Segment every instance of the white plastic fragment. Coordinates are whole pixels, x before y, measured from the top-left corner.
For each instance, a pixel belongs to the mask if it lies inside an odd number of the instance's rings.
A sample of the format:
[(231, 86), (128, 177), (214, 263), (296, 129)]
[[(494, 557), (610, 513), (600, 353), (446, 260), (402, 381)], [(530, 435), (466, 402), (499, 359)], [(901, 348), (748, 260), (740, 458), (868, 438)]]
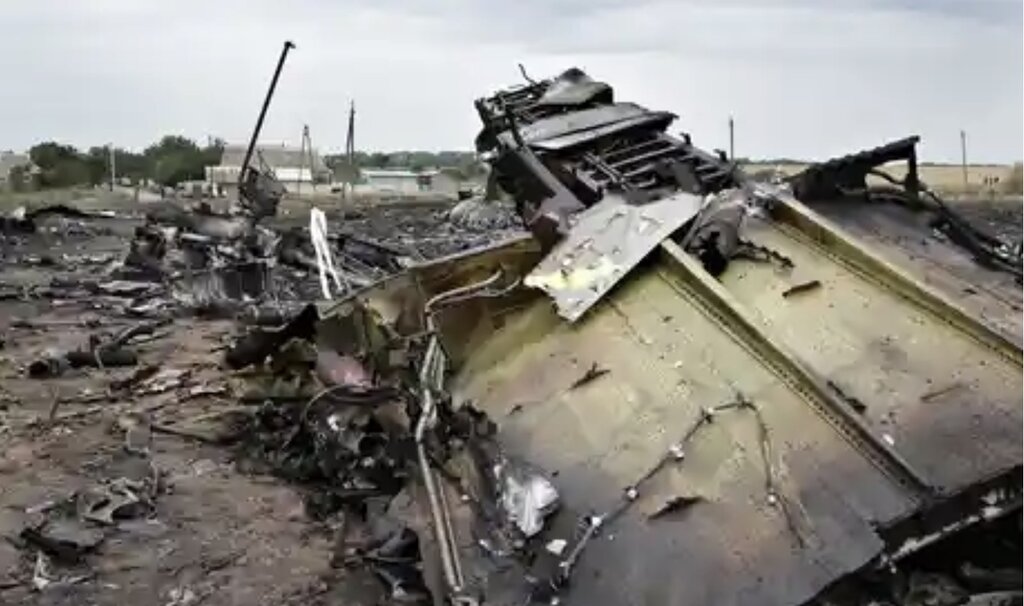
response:
[(327, 237), (327, 228), (326, 215), (319, 209), (314, 207), (310, 211), (310, 237), (314, 250), (319, 271), (320, 282), (323, 295), (327, 300), (332, 300), (332, 296), (328, 276), (332, 277), (336, 290), (343, 291), (345, 287), (334, 265)]
[(567, 541), (563, 539), (553, 539), (547, 543), (545, 547), (547, 551), (557, 556), (562, 555), (567, 545)]
[(501, 505), (508, 519), (527, 537), (533, 536), (542, 530), (545, 517), (557, 507), (559, 499), (558, 492), (550, 481), (538, 473), (522, 465), (516, 465), (506, 460), (495, 466), (495, 475), (501, 479)]

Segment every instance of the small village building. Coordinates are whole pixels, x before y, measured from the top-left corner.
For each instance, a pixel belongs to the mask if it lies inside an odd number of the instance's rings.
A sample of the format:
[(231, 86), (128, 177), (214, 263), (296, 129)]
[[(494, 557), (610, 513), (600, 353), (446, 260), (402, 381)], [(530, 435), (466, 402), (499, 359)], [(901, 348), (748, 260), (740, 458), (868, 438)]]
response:
[(404, 169), (360, 169), (360, 180), (356, 188), (357, 193), (386, 196), (457, 198), (460, 184), (453, 176), (444, 171), (432, 169), (419, 171)]
[[(38, 172), (38, 169), (32, 161), (27, 153), (16, 153), (12, 151), (0, 151), (0, 190), (13, 189), (17, 189), (21, 186), (26, 186), (30, 184), (33, 176)], [(16, 168), (24, 169), (20, 172), (23, 183), (18, 184), (10, 182), (12, 175), (12, 171), (17, 174)]]
[[(324, 185), (324, 191), (328, 189), (332, 179), (331, 171), (327, 168), (317, 150), (303, 150), (299, 147), (259, 145), (256, 149), (250, 162), (252, 166), (258, 167), (265, 165), (270, 168), (289, 193), (312, 193), (315, 186)], [(246, 149), (245, 145), (227, 145), (224, 149), (220, 163), (215, 166), (206, 167), (206, 182), (219, 191), (231, 196), (235, 195)]]

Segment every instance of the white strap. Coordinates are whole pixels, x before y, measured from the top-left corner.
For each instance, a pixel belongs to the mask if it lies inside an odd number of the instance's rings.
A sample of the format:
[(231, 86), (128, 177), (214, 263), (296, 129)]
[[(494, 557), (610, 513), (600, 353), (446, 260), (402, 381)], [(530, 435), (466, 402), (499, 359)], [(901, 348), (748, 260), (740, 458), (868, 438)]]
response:
[(314, 207), (310, 211), (310, 236), (316, 257), (323, 296), (327, 300), (333, 299), (329, 285), (328, 274), (333, 279), (336, 289), (343, 292), (346, 288), (335, 268), (327, 236), (327, 223), (325, 214), (319, 209)]

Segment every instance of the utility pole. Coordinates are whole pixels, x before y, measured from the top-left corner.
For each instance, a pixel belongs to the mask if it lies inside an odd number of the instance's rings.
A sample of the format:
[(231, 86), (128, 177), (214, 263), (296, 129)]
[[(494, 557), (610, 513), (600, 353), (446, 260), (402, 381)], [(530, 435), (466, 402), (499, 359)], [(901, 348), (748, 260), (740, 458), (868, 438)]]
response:
[(730, 115), (728, 120), (729, 136), (729, 156), (730, 160), (735, 161), (734, 142), (734, 121), (732, 116)]
[(116, 180), (116, 173), (115, 152), (113, 144), (110, 144), (108, 148), (109, 150), (109, 159), (110, 179), (109, 190), (113, 191)]
[[(354, 186), (356, 170), (354, 158), (355, 149), (354, 146), (354, 128), (355, 116), (354, 101), (350, 101), (350, 108), (345, 151), (348, 168), (347, 178), (349, 182), (347, 187), (351, 187), (354, 193)], [(346, 184), (342, 183), (343, 201), (345, 196)]]
[(968, 172), (967, 163), (966, 140), (966, 134), (964, 130), (960, 130), (962, 161), (963, 193), (968, 194)]
[[(309, 141), (309, 129), (308, 125), (303, 125), (300, 147), (300, 161), (298, 173), (296, 177), (296, 195), (301, 194), (301, 184), (306, 164), (307, 145), (307, 141)], [(312, 166), (310, 166), (310, 170), (312, 171)]]
[(302, 158), (300, 168), (300, 178), (301, 180), (303, 170), (302, 167), (306, 166), (306, 161), (308, 158), (308, 167), (314, 194), (316, 191), (315, 168), (310, 132), (308, 125), (304, 125), (302, 137)]

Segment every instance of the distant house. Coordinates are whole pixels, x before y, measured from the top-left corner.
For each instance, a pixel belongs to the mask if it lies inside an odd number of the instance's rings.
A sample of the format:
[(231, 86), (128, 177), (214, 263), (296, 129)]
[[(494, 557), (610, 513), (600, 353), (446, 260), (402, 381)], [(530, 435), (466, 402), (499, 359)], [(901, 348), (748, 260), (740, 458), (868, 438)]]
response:
[(16, 153), (11, 151), (0, 151), (0, 189), (12, 189), (16, 185), (10, 182), (11, 171), (19, 166), (25, 169), (23, 176), (26, 185), (30, 182), (32, 177), (38, 170), (27, 154)]
[(443, 171), (435, 170), (414, 171), (402, 169), (360, 169), (361, 182), (356, 189), (359, 193), (400, 196), (457, 198), (459, 189), (459, 183), (453, 176)]
[[(250, 163), (254, 167), (261, 167), (261, 161), (271, 168), (277, 178), (289, 192), (312, 192), (315, 184), (330, 183), (332, 175), (317, 151), (303, 153), (302, 148), (281, 146), (257, 146)], [(235, 192), (246, 150), (246, 145), (227, 145), (223, 151), (220, 163), (216, 166), (206, 167), (206, 181), (214, 187), (230, 194)]]

